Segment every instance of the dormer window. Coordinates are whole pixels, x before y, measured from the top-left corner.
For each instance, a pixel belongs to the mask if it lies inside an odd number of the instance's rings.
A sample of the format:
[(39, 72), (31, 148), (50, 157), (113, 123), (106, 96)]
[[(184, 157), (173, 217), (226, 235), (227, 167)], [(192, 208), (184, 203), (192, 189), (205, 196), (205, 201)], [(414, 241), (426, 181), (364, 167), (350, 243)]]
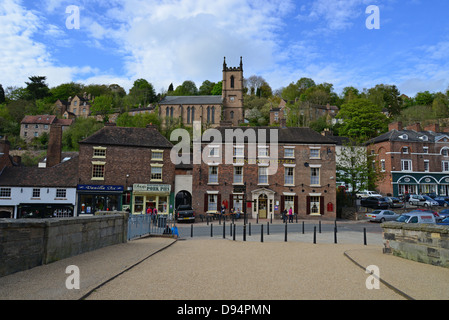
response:
[(423, 141), (428, 141), (428, 136), (423, 135), (425, 136), (420, 136), (419, 139)]
[(404, 134), (398, 137), (403, 140), (408, 140), (408, 135), (406, 134)]

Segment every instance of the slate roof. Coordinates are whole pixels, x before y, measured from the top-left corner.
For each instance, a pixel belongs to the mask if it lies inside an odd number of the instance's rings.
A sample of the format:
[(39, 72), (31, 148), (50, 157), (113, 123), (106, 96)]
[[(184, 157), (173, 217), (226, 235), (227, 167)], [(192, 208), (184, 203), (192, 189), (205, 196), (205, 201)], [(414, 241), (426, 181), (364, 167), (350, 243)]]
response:
[(134, 128), (126, 127), (106, 126), (101, 129), (89, 137), (78, 143), (81, 144), (87, 144), (108, 145), (123, 146), (163, 148), (172, 148), (173, 144), (166, 139), (156, 128)]
[[(366, 145), (379, 143), (386, 141), (401, 141), (418, 142), (422, 142), (433, 143), (443, 136), (449, 137), (448, 133), (436, 133), (432, 131), (420, 131), (418, 132), (414, 130), (399, 130), (394, 129), (381, 135), (366, 142)], [(403, 139), (401, 138), (405, 133), (408, 137), (408, 139)], [(422, 139), (427, 136), (428, 141)]]
[(159, 103), (159, 104), (164, 105), (203, 105), (222, 104), (223, 100), (221, 95), (214, 95), (210, 96), (167, 96), (162, 99)]
[(5, 168), (0, 176), (0, 186), (15, 187), (47, 187), (76, 188), (78, 181), (78, 171), (79, 157), (78, 156), (50, 168), (26, 167), (19, 166)]
[[(241, 129), (245, 135), (244, 139), (246, 143), (252, 132), (247, 130), (254, 130), (258, 142), (259, 136), (262, 142), (270, 143), (270, 136), (271, 130), (276, 130), (278, 134), (278, 143), (305, 144), (325, 144), (334, 145), (337, 143), (329, 138), (324, 136), (313, 130), (305, 127), (301, 128), (297, 127), (282, 128), (276, 127), (219, 127), (215, 129), (220, 131), (223, 141), (228, 142), (227, 138), (231, 138), (232, 136), (226, 137), (226, 129), (234, 130), (234, 136), (235, 136), (240, 132), (236, 130)], [(203, 142), (211, 142), (207, 140), (203, 138)], [(235, 142), (237, 138), (233, 137), (233, 141)], [(265, 134), (265, 137), (262, 135)]]

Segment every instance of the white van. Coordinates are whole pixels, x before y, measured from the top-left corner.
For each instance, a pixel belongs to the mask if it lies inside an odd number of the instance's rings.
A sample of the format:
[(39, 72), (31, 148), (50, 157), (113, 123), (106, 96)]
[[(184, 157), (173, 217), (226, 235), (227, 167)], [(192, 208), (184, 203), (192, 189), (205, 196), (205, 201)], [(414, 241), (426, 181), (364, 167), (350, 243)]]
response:
[(431, 213), (406, 213), (401, 215), (398, 219), (396, 219), (397, 222), (410, 223), (434, 224), (436, 223), (435, 216)]

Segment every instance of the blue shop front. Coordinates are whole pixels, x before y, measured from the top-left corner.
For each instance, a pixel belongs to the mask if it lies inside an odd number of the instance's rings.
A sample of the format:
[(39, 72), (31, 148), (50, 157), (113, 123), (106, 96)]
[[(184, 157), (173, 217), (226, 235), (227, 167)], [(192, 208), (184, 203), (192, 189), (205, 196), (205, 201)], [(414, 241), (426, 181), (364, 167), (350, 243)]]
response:
[(111, 211), (122, 210), (122, 196), (124, 191), (124, 187), (120, 185), (77, 185), (77, 211), (78, 215), (92, 215), (99, 211)]

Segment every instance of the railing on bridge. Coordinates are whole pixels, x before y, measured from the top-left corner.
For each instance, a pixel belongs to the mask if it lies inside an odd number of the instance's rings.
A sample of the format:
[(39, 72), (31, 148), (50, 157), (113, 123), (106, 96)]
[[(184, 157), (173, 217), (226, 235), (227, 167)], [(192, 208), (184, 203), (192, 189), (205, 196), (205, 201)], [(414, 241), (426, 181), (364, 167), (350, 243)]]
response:
[(170, 216), (166, 215), (160, 215), (156, 216), (150, 215), (145, 215), (130, 215), (128, 223), (128, 240), (135, 239), (144, 236), (153, 234), (155, 235), (167, 233), (167, 227), (174, 225), (174, 220)]

